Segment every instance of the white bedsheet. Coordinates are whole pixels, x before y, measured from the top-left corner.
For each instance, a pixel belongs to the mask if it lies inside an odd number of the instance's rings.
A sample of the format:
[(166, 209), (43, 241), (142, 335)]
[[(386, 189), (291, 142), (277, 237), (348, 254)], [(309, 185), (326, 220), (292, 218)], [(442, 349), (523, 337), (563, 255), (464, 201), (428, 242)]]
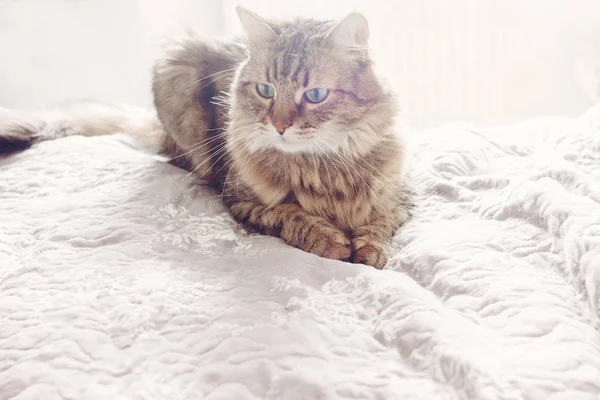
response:
[(248, 235), (238, 228), (210, 190), (183, 179), (187, 173), (129, 147), (123, 137), (84, 138), (74, 137), (43, 143), (25, 152), (0, 161), (0, 399), (232, 399), (428, 399), (552, 399), (577, 400), (600, 399), (600, 110), (598, 106), (579, 119), (549, 118), (489, 130), (453, 125), (413, 135), (413, 161), (424, 195), (415, 219), (396, 235), (396, 252), (385, 270), (325, 260), (285, 245), (276, 238)]

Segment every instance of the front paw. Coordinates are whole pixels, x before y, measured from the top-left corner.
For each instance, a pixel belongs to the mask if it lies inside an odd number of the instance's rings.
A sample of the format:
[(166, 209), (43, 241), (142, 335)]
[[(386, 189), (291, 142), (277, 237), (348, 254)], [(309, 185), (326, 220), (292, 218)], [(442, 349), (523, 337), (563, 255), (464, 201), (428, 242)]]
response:
[(352, 255), (351, 243), (344, 233), (334, 228), (325, 226), (318, 226), (315, 230), (300, 247), (305, 251), (312, 253), (325, 258), (337, 260), (348, 261)]
[(354, 254), (352, 260), (353, 263), (363, 264), (371, 266), (381, 270), (386, 264), (388, 259), (386, 246), (380, 243), (364, 240), (360, 238), (355, 238), (352, 243), (354, 250)]

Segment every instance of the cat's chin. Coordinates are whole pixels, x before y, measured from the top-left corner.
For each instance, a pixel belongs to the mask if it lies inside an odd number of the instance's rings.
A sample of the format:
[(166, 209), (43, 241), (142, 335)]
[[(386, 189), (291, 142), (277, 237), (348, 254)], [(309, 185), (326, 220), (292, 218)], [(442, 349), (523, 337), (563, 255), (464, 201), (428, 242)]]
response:
[(320, 150), (311, 137), (309, 136), (300, 137), (292, 131), (281, 135), (274, 131), (272, 132), (266, 131), (261, 138), (255, 141), (253, 146), (251, 146), (251, 151), (256, 152), (267, 150), (275, 150), (283, 153), (294, 154), (298, 154), (302, 153), (307, 154), (314, 154), (319, 152)]
[(293, 140), (287, 139), (283, 137), (277, 137), (275, 138), (271, 138), (271, 140), (266, 140), (262, 143), (260, 150), (265, 149), (270, 149), (278, 151), (284, 153), (294, 154), (307, 153), (315, 153), (318, 151), (316, 147), (310, 143), (310, 139), (297, 140)]

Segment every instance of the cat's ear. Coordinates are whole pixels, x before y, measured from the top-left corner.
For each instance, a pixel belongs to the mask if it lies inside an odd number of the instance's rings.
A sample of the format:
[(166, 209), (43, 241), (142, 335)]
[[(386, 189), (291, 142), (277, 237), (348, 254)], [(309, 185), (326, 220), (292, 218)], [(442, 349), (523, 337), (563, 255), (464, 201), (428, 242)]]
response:
[(363, 14), (355, 12), (347, 16), (336, 24), (330, 31), (328, 35), (335, 44), (352, 49), (365, 49), (368, 47), (369, 35), (369, 28), (367, 20)]
[(266, 20), (245, 8), (237, 5), (235, 9), (243, 29), (247, 38), (252, 42), (261, 42), (275, 39), (277, 35), (276, 33)]

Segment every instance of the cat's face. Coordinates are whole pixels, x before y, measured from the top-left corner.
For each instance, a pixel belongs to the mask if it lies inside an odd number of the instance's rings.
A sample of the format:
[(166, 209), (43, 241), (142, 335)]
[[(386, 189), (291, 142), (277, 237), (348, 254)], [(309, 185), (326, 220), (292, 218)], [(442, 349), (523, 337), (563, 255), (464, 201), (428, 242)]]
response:
[(367, 54), (368, 27), (363, 16), (354, 14), (339, 23), (304, 20), (281, 24), (269, 23), (242, 9), (240, 16), (249, 41), (248, 48), (250, 57), (241, 66), (233, 83), (230, 119), (230, 142), (242, 144), (251, 152), (272, 149), (290, 153), (324, 153), (349, 150), (353, 147), (369, 146), (377, 141), (381, 133), (374, 130), (375, 123), (370, 123), (383, 104), (390, 101), (384, 89), (376, 78)]

